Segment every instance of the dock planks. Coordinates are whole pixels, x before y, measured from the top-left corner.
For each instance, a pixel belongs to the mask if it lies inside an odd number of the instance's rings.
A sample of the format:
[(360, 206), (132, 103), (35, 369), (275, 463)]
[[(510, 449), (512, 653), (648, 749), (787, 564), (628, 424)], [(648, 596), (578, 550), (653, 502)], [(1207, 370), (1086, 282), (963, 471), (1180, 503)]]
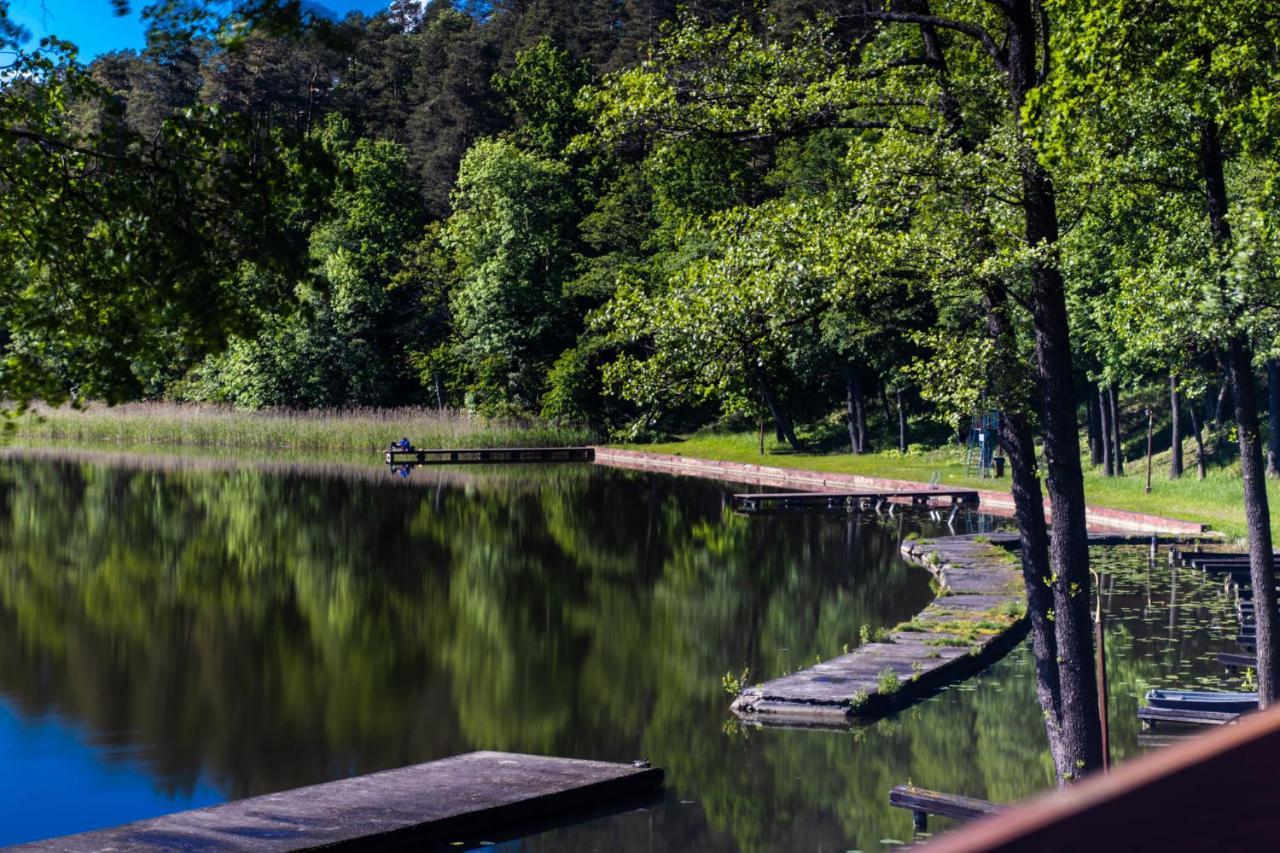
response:
[(512, 463), (519, 464), (530, 464), (560, 462), (593, 462), (596, 451), (591, 447), (546, 447), (540, 448), (498, 448), (386, 450), (383, 455), (387, 465), (432, 465)]
[(907, 541), (903, 545), (904, 556), (931, 570), (945, 591), (915, 619), (891, 633), (888, 642), (866, 643), (846, 655), (741, 691), (731, 708), (741, 719), (761, 725), (844, 727), (855, 719), (877, 716), (922, 697), (951, 681), (975, 671), (1006, 652), (1025, 632), (1025, 620), (1021, 618), (1023, 587), (1017, 560), (1010, 560), (1007, 548), (1017, 542), (1016, 534), (991, 534), (984, 536), (954, 536), (930, 542)]
[(746, 513), (778, 512), (811, 510), (828, 511), (850, 511), (860, 509), (876, 509), (887, 503), (910, 503), (916, 505), (930, 505), (935, 501), (949, 500), (952, 507), (961, 504), (976, 505), (980, 502), (977, 490), (925, 490), (775, 492), (734, 494), (733, 501), (735, 511)]
[(23, 845), (12, 849), (26, 851), (142, 853), (152, 851), (296, 851), (322, 848), (413, 847), (453, 843), (469, 838), (490, 839), (515, 826), (538, 824), (653, 793), (663, 784), (663, 770), (648, 767), (494, 752), (476, 752), (442, 760), (179, 813), (117, 827)]

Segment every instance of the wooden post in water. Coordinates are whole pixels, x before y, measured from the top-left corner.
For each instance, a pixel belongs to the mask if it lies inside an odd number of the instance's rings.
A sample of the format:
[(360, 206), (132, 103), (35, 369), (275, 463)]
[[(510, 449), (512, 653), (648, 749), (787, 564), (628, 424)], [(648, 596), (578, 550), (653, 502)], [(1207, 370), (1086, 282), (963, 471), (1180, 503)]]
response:
[(1153, 431), (1153, 410), (1149, 407), (1147, 408), (1148, 422), (1147, 466), (1146, 478), (1145, 493), (1150, 494), (1152, 490), (1151, 482), (1152, 472), (1152, 453)]
[(1106, 670), (1105, 635), (1105, 619), (1102, 608), (1101, 575), (1090, 570), (1094, 576), (1097, 595), (1095, 613), (1095, 673), (1097, 685), (1099, 718), (1100, 718), (1103, 753), (1102, 758), (1102, 768), (1104, 773), (1109, 772), (1111, 760), (1108, 707), (1108, 694)]

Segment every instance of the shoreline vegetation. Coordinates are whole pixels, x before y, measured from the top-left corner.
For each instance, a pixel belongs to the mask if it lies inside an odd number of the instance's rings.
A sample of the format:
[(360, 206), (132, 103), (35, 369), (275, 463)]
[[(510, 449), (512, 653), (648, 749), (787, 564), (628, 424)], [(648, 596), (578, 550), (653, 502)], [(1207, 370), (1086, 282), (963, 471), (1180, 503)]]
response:
[[(273, 450), (355, 455), (381, 452), (389, 442), (407, 435), (417, 447), (577, 446), (595, 443), (589, 429), (557, 426), (535, 420), (486, 418), (462, 412), (421, 407), (314, 410), (275, 409), (250, 411), (226, 406), (151, 402), (108, 406), (94, 403), (80, 409), (37, 405), (15, 421), (10, 443), (191, 450), (234, 449), (253, 451)], [(698, 434), (664, 443), (618, 445), (635, 450), (782, 467), (928, 481), (936, 472), (947, 485), (983, 488), (1007, 488), (1008, 480), (995, 481), (965, 474), (964, 449), (952, 447), (903, 453), (893, 450), (853, 455), (846, 452), (797, 453), (785, 445), (770, 441), (761, 457), (754, 433)], [(1168, 478), (1168, 452), (1155, 456), (1151, 495), (1145, 493), (1145, 467), (1131, 465), (1127, 477), (1105, 477), (1100, 470), (1085, 469), (1086, 498), (1091, 504), (1116, 509), (1146, 512), (1205, 523), (1234, 542), (1244, 538), (1243, 488), (1237, 465), (1211, 467), (1205, 480)], [(1280, 484), (1269, 483), (1269, 492), (1280, 499)], [(1272, 531), (1280, 536), (1280, 524), (1272, 518)]]
[(349, 453), (380, 453), (392, 441), (408, 436), (416, 447), (489, 447), (578, 446), (592, 443), (592, 434), (586, 429), (556, 426), (540, 421), (481, 417), (462, 412), (421, 407), (310, 410), (276, 409), (253, 411), (209, 404), (131, 403), (112, 407), (92, 403), (81, 409), (37, 405), (14, 422), (10, 439), (22, 443), (44, 442), (139, 447), (163, 447), (179, 449), (231, 448)]

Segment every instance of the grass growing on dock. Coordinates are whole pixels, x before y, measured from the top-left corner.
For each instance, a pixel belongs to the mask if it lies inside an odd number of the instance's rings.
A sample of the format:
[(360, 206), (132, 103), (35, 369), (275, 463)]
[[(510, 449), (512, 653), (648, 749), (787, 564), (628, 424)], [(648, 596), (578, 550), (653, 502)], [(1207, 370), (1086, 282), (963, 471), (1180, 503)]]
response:
[[(1010, 480), (983, 479), (965, 475), (965, 451), (956, 447), (904, 454), (895, 450), (855, 456), (849, 453), (795, 453), (784, 445), (769, 441), (764, 457), (759, 454), (755, 433), (699, 434), (681, 441), (650, 445), (634, 445), (632, 449), (736, 462), (926, 482), (937, 472), (944, 486), (1006, 490)], [(1205, 481), (1196, 480), (1193, 449), (1188, 451), (1186, 473), (1177, 481), (1168, 477), (1169, 453), (1154, 456), (1151, 494), (1145, 494), (1145, 460), (1128, 459), (1126, 476), (1108, 478), (1085, 465), (1086, 499), (1095, 506), (1154, 514), (1208, 524), (1234, 541), (1244, 538), (1243, 489), (1237, 463), (1209, 469)], [(1280, 483), (1270, 482), (1267, 489), (1274, 508), (1280, 505)], [(1272, 535), (1280, 538), (1280, 512), (1272, 512)]]
[(136, 403), (112, 407), (92, 405), (84, 409), (38, 407), (17, 421), (15, 435), (19, 442), (36, 442), (210, 448), (286, 449), (291, 450), (366, 453), (383, 450), (390, 441), (408, 436), (417, 447), (514, 447), (586, 445), (592, 442), (586, 430), (553, 426), (542, 422), (487, 419), (459, 412), (420, 408), (322, 410), (318, 411), (284, 410), (247, 411), (222, 406), (158, 403)]

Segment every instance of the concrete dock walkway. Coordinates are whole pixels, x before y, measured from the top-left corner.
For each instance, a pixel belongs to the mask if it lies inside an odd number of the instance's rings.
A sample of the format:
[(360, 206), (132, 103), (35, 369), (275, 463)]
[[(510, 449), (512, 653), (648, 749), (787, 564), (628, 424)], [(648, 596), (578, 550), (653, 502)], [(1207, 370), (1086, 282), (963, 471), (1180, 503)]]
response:
[(145, 851), (290, 851), (351, 848), (417, 849), (467, 840), (488, 840), (518, 826), (545, 823), (591, 809), (605, 808), (655, 792), (663, 784), (663, 770), (650, 767), (492, 752), (477, 752), (428, 763), (173, 814), (109, 829), (50, 839), (13, 848), (24, 851), (45, 851), (141, 853)]

